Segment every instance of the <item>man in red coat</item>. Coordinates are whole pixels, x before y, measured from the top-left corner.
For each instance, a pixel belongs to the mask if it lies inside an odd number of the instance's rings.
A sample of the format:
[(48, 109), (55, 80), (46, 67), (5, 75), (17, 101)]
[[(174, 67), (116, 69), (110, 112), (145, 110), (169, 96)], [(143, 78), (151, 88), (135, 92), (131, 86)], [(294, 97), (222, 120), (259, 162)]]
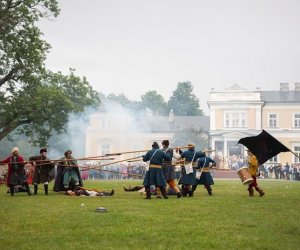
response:
[(11, 151), (12, 155), (1, 161), (0, 162), (1, 163), (9, 164), (8, 165), (8, 172), (7, 185), (10, 189), (11, 196), (14, 196), (14, 187), (17, 185), (23, 185), (26, 187), (26, 191), (30, 196), (31, 194), (24, 167), (25, 163), (24, 162), (24, 158), (20, 155), (19, 154), (19, 149), (15, 146)]

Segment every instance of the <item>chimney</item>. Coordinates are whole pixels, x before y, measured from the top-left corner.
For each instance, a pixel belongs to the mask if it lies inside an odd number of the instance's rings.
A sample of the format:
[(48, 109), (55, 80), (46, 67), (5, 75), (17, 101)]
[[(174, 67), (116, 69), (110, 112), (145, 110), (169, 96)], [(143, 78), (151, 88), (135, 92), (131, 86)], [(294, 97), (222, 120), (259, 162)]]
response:
[(289, 91), (289, 83), (280, 83), (280, 91)]
[(295, 91), (300, 91), (300, 82), (295, 82)]

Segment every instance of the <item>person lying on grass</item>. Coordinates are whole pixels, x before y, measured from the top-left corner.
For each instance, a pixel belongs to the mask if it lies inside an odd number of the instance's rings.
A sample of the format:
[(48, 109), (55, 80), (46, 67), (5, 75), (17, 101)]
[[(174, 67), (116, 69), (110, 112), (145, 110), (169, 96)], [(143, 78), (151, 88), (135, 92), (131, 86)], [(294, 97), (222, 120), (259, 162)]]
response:
[(78, 186), (76, 187), (75, 187), (74, 191), (70, 190), (66, 191), (66, 195), (75, 196), (113, 196), (114, 194), (114, 190), (113, 188), (110, 192), (108, 191), (102, 191), (95, 189), (89, 189)]
[[(142, 185), (132, 186), (129, 185), (127, 188), (124, 184), (123, 187), (123, 188), (125, 192), (127, 192), (138, 191), (141, 195), (145, 195), (146, 194), (145, 189), (146, 188)], [(161, 193), (156, 191), (158, 191), (158, 188), (157, 190), (153, 184), (150, 188), (151, 195), (157, 195), (157, 198), (162, 198), (160, 194)], [(168, 186), (166, 189), (167, 194), (170, 195), (177, 195), (175, 191), (171, 188)]]

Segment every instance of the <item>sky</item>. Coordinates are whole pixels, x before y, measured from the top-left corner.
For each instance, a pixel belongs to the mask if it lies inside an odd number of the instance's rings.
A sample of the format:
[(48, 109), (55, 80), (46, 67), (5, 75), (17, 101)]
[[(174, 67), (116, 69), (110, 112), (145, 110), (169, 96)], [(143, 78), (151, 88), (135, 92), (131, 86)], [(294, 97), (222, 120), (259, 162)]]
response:
[(69, 68), (75, 68), (77, 76), (85, 76), (94, 89), (106, 95), (113, 93), (117, 95), (123, 93), (131, 100), (137, 100), (148, 91), (155, 90), (168, 101), (178, 83), (188, 81), (192, 83), (195, 94), (200, 101), (200, 108), (207, 112), (208, 108), (206, 103), (209, 99), (209, 93), (212, 88), (221, 91), (235, 84), (249, 90), (254, 90), (259, 87), (263, 90), (279, 90), (281, 82), (289, 82), (291, 91), (294, 87), (294, 83), (300, 81), (300, 1), (294, 0), (131, 0), (58, 0), (61, 11), (59, 17), (40, 21), (39, 26), (45, 38), (52, 46), (46, 62), (47, 67), (52, 70), (67, 73)]

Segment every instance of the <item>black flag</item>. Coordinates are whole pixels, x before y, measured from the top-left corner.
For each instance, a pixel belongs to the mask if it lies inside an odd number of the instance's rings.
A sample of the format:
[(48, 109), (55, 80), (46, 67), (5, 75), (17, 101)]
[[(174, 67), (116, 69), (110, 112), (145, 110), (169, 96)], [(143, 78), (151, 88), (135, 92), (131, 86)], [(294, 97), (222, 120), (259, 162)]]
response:
[(264, 163), (281, 152), (286, 152), (290, 151), (290, 150), (275, 138), (264, 130), (262, 130), (262, 131), (259, 135), (255, 136), (248, 137), (242, 138), (237, 142), (241, 144), (242, 144), (248, 148), (256, 157), (260, 165)]

